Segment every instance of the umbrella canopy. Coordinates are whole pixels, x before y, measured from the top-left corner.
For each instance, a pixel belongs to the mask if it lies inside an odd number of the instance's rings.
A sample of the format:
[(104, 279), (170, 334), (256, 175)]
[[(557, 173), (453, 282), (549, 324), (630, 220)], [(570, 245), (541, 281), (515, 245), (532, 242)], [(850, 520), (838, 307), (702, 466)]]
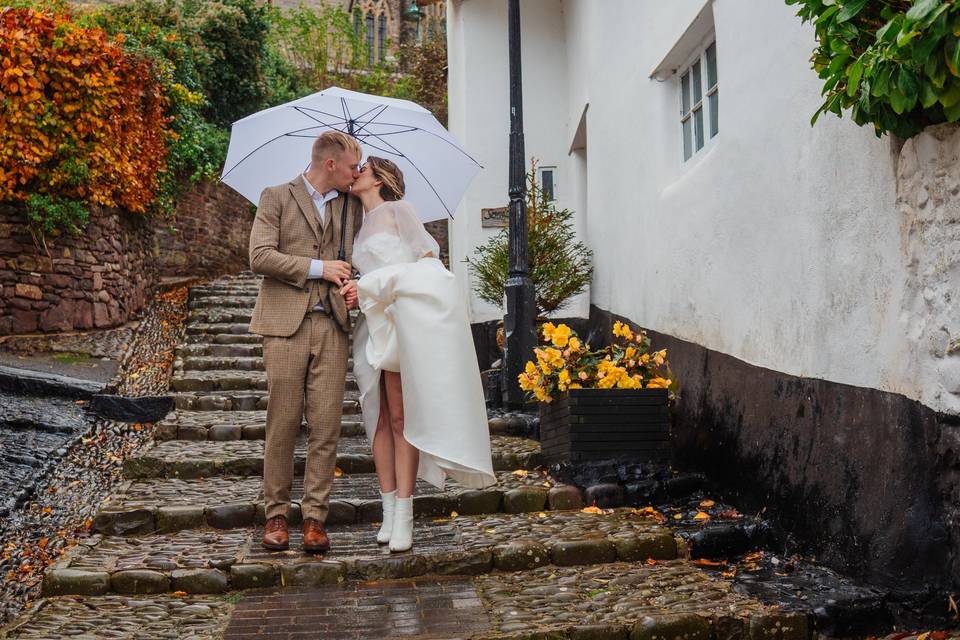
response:
[(327, 130), (336, 130), (353, 135), (361, 145), (364, 158), (371, 155), (391, 159), (403, 171), (406, 188), (405, 198), (414, 205), (423, 221), (438, 220), (452, 215), (470, 182), (481, 167), (473, 158), (469, 156), (429, 111), (411, 101), (375, 96), (332, 87), (306, 97), (247, 116), (233, 124), (227, 157), (220, 179), (256, 205), (264, 188), (287, 181), (303, 172), (309, 163), (312, 145), (317, 136)]

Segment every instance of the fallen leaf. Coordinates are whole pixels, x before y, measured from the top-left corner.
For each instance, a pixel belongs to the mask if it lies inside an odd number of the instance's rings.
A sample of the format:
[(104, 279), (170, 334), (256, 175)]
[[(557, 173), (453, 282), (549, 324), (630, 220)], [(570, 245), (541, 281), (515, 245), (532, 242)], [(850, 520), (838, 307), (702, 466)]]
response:
[(652, 558), (648, 558), (645, 563), (649, 566), (654, 566), (658, 564), (658, 561)]
[(705, 522), (711, 519), (710, 515), (704, 512), (700, 511), (694, 516), (694, 520)]
[(539, 512), (538, 515), (539, 518), (543, 518), (547, 517), (547, 514), (544, 512)]
[(673, 519), (678, 521), (682, 519), (682, 514), (680, 513), (676, 513), (678, 514), (674, 514)]
[(187, 592), (183, 591), (176, 591), (172, 593), (173, 596), (178, 597), (183, 597), (188, 595)]
[(764, 555), (764, 551), (756, 551), (745, 556), (743, 560), (746, 562), (756, 562), (763, 559)]
[(716, 561), (703, 558), (692, 560), (692, 564), (699, 566), (709, 567), (713, 567), (726, 566), (727, 563), (724, 561)]
[(725, 519), (737, 519), (743, 517), (736, 509), (729, 509), (720, 512), (716, 514), (718, 518)]
[(708, 500), (704, 500), (698, 505), (702, 508), (707, 509), (714, 507), (716, 503), (712, 500), (706, 499)]
[(521, 469), (520, 469), (512, 471), (512, 475), (522, 478), (529, 476), (529, 471)]
[(599, 508), (595, 506), (585, 507), (581, 511), (585, 513), (596, 514), (603, 514), (603, 510)]
[(335, 467), (334, 473), (335, 477), (340, 477), (344, 474), (343, 470), (338, 467)]
[(38, 541), (38, 545), (40, 549), (44, 549), (48, 546), (49, 542), (49, 540), (47, 537), (43, 537)]
[(455, 518), (459, 515), (457, 511), (451, 511), (450, 516), (451, 518)]

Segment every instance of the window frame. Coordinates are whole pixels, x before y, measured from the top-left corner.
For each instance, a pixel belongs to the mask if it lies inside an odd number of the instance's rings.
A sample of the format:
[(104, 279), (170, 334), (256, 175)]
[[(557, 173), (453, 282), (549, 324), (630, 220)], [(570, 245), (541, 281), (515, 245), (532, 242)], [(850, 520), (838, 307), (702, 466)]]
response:
[[(680, 158), (682, 164), (686, 164), (708, 149), (719, 135), (719, 117), (713, 117), (719, 113), (719, 66), (716, 53), (716, 33), (710, 33), (693, 51), (684, 65), (680, 66), (676, 73), (680, 121)], [(707, 52), (713, 46), (713, 59), (717, 76), (714, 83), (710, 84)], [(685, 125), (690, 122), (689, 137), (691, 152), (687, 156), (687, 133)], [(698, 71), (700, 78), (699, 87), (694, 87), (693, 81)], [(702, 139), (698, 148), (698, 126)], [(700, 89), (700, 97), (696, 97), (696, 88)], [(717, 95), (716, 104), (710, 99)], [(715, 120), (717, 125), (716, 130), (712, 128)], [(685, 109), (685, 99), (689, 107)]]
[(542, 191), (544, 183), (543, 177), (543, 173), (546, 169), (552, 173), (552, 180), (551, 184), (552, 188), (552, 198), (547, 201), (552, 202), (556, 202), (558, 198), (559, 185), (558, 174), (558, 167), (555, 165), (551, 165), (547, 166), (537, 166), (537, 175), (538, 185)]

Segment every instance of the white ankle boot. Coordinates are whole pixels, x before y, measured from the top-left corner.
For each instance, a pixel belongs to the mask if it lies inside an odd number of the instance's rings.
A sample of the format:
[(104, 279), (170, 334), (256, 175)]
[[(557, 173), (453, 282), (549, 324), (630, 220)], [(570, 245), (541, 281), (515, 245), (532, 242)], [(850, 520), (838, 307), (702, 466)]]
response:
[(393, 520), (393, 526), (389, 541), (389, 548), (391, 552), (400, 552), (409, 550), (412, 546), (413, 512), (413, 497), (395, 499), (395, 510)]
[(394, 520), (394, 515), (396, 499), (396, 490), (386, 493), (381, 492), (382, 506), (383, 515), (382, 518), (382, 524), (378, 532), (376, 537), (378, 544), (386, 544), (390, 541)]

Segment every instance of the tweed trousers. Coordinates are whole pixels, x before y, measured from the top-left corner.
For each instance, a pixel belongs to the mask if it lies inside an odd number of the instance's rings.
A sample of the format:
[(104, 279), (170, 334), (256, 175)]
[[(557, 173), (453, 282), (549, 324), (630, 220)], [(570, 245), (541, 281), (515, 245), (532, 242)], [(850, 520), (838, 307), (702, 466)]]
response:
[(266, 518), (288, 514), (294, 469), (294, 454), (301, 423), (304, 417), (309, 428), (303, 495), (301, 506), (303, 518), (313, 518), (324, 524), (328, 513), (330, 492), (334, 478), (337, 444), (340, 437), (342, 410), (349, 345), (348, 334), (341, 329), (333, 318), (322, 312), (307, 313), (296, 333), (288, 337), (268, 336), (263, 337), (263, 357), (267, 376), (269, 397), (266, 426), (263, 485)]

